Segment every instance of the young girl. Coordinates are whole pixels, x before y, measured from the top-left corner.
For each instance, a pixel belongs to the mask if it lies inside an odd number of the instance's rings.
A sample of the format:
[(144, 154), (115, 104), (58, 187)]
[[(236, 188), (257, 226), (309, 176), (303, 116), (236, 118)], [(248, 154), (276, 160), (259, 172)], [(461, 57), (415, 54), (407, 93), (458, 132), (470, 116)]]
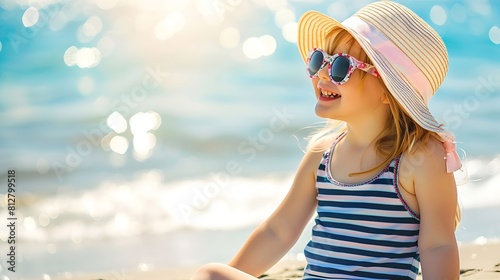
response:
[(452, 173), (461, 167), (452, 138), (436, 121), (427, 107), (427, 103), (444, 79), (448, 66), (447, 52), (443, 42), (434, 30), (415, 14), (404, 6), (388, 1), (369, 4), (341, 23), (315, 11), (306, 12), (301, 18), (298, 27), (298, 49), (306, 63), (317, 101), (316, 114), (330, 121), (325, 129), (313, 136), (288, 194), (274, 213), (254, 231), (242, 248), (229, 264), (208, 264), (198, 270), (191, 280), (233, 279), (238, 280), (255, 279), (280, 260), (296, 241), (313, 214), (317, 212), (311, 240), (304, 250), (307, 262), (303, 279), (416, 279), (420, 265), (424, 279), (459, 279), (459, 257), (454, 232), (458, 220), (456, 184)]

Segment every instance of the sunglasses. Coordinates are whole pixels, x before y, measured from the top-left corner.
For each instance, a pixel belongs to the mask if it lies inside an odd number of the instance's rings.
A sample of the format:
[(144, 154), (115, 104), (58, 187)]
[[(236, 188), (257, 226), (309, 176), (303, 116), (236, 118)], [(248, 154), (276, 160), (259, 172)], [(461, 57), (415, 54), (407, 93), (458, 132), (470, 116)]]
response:
[(311, 78), (317, 77), (320, 70), (324, 68), (328, 63), (328, 71), (331, 82), (337, 85), (343, 85), (348, 81), (355, 69), (359, 69), (368, 73), (376, 77), (380, 76), (374, 66), (358, 60), (348, 54), (342, 53), (337, 53), (331, 56), (321, 49), (315, 48), (309, 52), (307, 60), (307, 70)]

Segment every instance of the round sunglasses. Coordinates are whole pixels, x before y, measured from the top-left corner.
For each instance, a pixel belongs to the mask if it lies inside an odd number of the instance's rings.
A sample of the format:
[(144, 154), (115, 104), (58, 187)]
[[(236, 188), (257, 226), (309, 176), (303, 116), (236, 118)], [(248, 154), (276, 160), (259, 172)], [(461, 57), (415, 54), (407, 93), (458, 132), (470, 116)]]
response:
[(318, 76), (319, 71), (328, 65), (328, 71), (331, 82), (337, 85), (343, 85), (348, 81), (355, 69), (359, 69), (368, 73), (376, 77), (380, 76), (374, 66), (358, 60), (346, 53), (337, 53), (331, 56), (327, 54), (323, 49), (315, 48), (309, 52), (307, 59), (307, 71), (311, 78), (314, 78)]

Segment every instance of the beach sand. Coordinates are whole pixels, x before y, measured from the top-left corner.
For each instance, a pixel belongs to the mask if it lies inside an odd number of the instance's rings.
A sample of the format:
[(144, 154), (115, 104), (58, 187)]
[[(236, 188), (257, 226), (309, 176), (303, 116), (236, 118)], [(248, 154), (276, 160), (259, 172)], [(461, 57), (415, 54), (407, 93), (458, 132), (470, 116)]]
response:
[[(476, 245), (464, 245), (459, 247), (461, 262), (461, 279), (476, 280), (485, 280), (500, 279), (500, 243)], [(53, 279), (94, 280), (125, 280), (140, 280), (144, 279), (153, 280), (188, 280), (196, 269), (194, 266), (193, 268), (165, 269), (159, 269), (151, 271), (141, 272), (119, 272), (83, 275), (62, 275)], [(301, 279), (305, 263), (302, 261), (282, 261), (277, 264), (261, 277), (261, 279), (270, 280)], [(421, 275), (418, 279), (422, 279)]]

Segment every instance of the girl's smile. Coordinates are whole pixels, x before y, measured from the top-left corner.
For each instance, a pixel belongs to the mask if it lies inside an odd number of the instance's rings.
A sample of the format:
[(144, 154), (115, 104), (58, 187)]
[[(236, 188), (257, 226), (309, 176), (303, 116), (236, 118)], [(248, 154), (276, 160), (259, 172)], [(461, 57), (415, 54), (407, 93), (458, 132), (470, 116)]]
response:
[(318, 99), (322, 101), (331, 101), (336, 100), (341, 98), (341, 94), (335, 92), (331, 90), (326, 88), (327, 87), (323, 88), (319, 83), (318, 86), (319, 91), (318, 98)]

